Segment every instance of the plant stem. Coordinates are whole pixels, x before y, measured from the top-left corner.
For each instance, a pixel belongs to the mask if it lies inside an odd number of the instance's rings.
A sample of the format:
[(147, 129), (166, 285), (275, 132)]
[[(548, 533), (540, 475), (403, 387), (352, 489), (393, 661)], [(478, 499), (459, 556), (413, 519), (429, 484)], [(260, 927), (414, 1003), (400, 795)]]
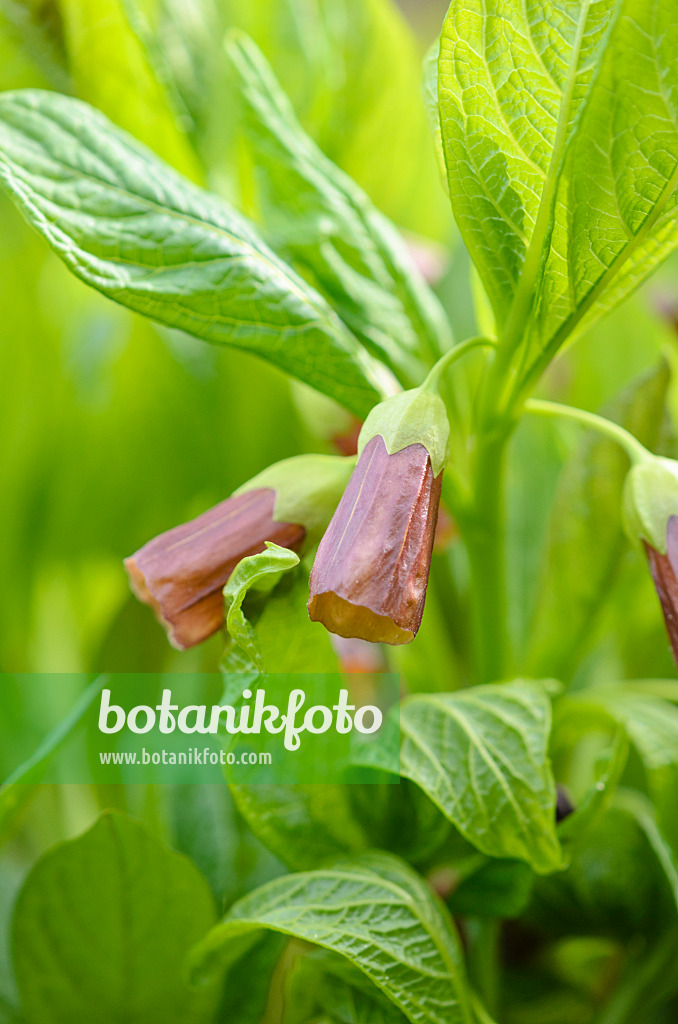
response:
[(508, 645), (505, 580), (504, 464), (506, 447), (510, 434), (510, 430), (486, 434), (480, 432), (474, 468), (473, 504), (462, 524), (469, 557), (472, 580), (472, 608), (476, 675), (478, 682), (487, 682), (504, 678)]
[(442, 356), (432, 368), (423, 383), (421, 387), (437, 391), (441, 375), (455, 362), (471, 351), (481, 347), (495, 347), (495, 342), (488, 338), (481, 336), (467, 339), (454, 347)]
[(617, 424), (605, 418), (590, 412), (569, 406), (540, 400), (528, 400), (524, 408), (527, 413), (550, 417), (566, 418), (575, 421), (584, 426), (595, 430), (613, 440), (623, 447), (634, 465), (651, 455), (646, 448), (629, 432)]

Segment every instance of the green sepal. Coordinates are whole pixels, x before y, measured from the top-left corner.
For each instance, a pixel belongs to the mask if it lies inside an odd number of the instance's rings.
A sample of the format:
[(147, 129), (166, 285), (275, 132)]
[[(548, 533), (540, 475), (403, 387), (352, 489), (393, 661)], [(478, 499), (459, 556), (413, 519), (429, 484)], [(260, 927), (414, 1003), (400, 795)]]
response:
[(626, 529), (632, 540), (644, 540), (662, 555), (666, 554), (667, 525), (670, 517), (678, 514), (678, 461), (663, 457), (654, 456), (642, 460), (632, 468), (626, 479), (624, 493), (624, 517)]
[(306, 542), (311, 544), (320, 539), (332, 516), (355, 467), (356, 457), (346, 457), (309, 454), (294, 457), (272, 465), (235, 491), (234, 496), (261, 488), (271, 488), (276, 494), (273, 517), (275, 521), (301, 525), (306, 529)]
[(382, 436), (388, 453), (392, 455), (414, 444), (421, 444), (428, 450), (435, 478), (442, 471), (446, 463), (450, 430), (445, 404), (437, 392), (422, 387), (397, 394), (374, 407), (368, 415), (359, 438), (358, 451), (359, 456), (367, 444), (377, 435)]

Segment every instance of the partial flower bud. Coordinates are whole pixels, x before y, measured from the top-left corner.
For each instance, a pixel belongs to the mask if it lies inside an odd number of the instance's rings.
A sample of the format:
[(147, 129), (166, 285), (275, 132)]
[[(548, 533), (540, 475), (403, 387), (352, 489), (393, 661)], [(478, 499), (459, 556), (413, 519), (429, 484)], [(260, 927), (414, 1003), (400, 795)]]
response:
[(678, 666), (678, 517), (670, 516), (667, 526), (666, 554), (662, 554), (646, 542), (644, 544), (656, 590), (660, 600), (674, 659)]
[(361, 434), (359, 462), (318, 550), (311, 575), (309, 609), (311, 620), (322, 622), (330, 632), (346, 637), (393, 644), (409, 643), (418, 631), (423, 614), (449, 431), (445, 406), (437, 394), (419, 388), (387, 400), (370, 413)]
[(140, 600), (151, 606), (164, 627), (173, 646), (182, 650), (202, 642), (219, 629), (223, 622), (223, 588), (240, 559), (264, 551), (267, 541), (298, 551), (315, 541), (329, 521), (355, 461), (325, 456), (300, 456), (272, 466), (221, 503), (190, 522), (176, 527), (151, 540), (125, 562), (133, 591)]
[(661, 554), (666, 554), (667, 526), (670, 517), (678, 514), (678, 461), (658, 456), (649, 456), (633, 466), (626, 479), (624, 495), (624, 511), (627, 530), (632, 540), (641, 540), (655, 548)]
[(649, 563), (656, 590), (659, 597), (674, 658), (678, 666), (678, 462), (671, 459), (659, 457), (648, 457), (633, 467), (628, 476), (625, 487), (625, 517), (627, 530), (633, 539), (642, 541)]

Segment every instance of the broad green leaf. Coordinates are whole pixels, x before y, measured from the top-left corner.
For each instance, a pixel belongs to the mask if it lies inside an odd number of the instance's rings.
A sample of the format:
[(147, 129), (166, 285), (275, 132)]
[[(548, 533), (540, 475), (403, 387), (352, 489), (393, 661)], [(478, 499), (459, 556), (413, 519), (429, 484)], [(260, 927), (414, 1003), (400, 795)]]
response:
[(617, 937), (624, 941), (638, 933), (654, 936), (675, 917), (674, 898), (662, 865), (644, 831), (631, 814), (614, 806), (583, 838), (574, 851), (572, 862), (567, 871), (536, 880), (533, 900), (527, 916), (528, 922), (551, 934), (595, 934)]
[(77, 276), (117, 302), (158, 321), (218, 344), (230, 344), (261, 356), (364, 416), (379, 396), (373, 384), (374, 364), (319, 294), (268, 249), (251, 225), (226, 203), (190, 184), (89, 106), (68, 97), (28, 90), (0, 95), (0, 180), (22, 211)]
[(469, 1024), (471, 1018), (460, 950), (454, 927), (425, 883), (396, 858), (381, 854), (367, 854), (320, 870), (286, 876), (267, 885), (239, 901), (193, 952), (193, 976), (196, 983), (213, 977), (232, 965), (263, 930), (277, 931), (339, 953), (356, 966), (398, 1007), (412, 1024)]
[(520, 916), (529, 902), (535, 876), (529, 866), (519, 860), (483, 860), (478, 869), (463, 879), (448, 901), (449, 908), (455, 916), (468, 916), (514, 918)]
[(284, 995), (285, 1011), (282, 1024), (308, 1024), (309, 1020), (317, 1021), (319, 1012), (325, 1014), (321, 1019), (338, 1024), (405, 1024), (408, 1019), (401, 1014), (385, 996), (354, 967), (336, 955), (323, 950), (314, 950), (310, 954), (298, 955), (287, 976)]
[(239, 817), (228, 786), (187, 784), (163, 787), (163, 793), (167, 794), (168, 831), (172, 847), (190, 858), (205, 877), (219, 906), (228, 906), (251, 887), (269, 879), (267, 869), (274, 861), (264, 852), (258, 857), (254, 841)]
[(673, 897), (675, 909), (678, 913), (678, 862), (675, 849), (671, 849), (658, 827), (652, 807), (643, 794), (633, 790), (621, 790), (617, 796), (617, 803), (619, 807), (633, 816), (644, 833), (662, 868)]
[(394, 0), (304, 0), (303, 6), (296, 0), (221, 0), (233, 25), (245, 30), (257, 43), (271, 63), (304, 128), (329, 158), (355, 180), (390, 219), (409, 230), (446, 241), (450, 228), (448, 206), (440, 184), (421, 91), (421, 57), (416, 40)]
[(450, 345), (449, 330), (443, 311), (414, 264), (404, 241), (358, 186), (324, 155), (303, 129), (261, 52), (249, 38), (240, 33), (231, 36), (227, 48), (237, 75), (243, 110), (243, 125), (254, 161), (258, 200), (267, 237), (273, 247), (290, 256), (315, 281), (366, 348), (392, 368), (404, 383), (417, 383), (428, 364)]
[(401, 774), (417, 783), (471, 844), (490, 856), (526, 860), (539, 874), (556, 870), (562, 865), (562, 853), (555, 832), (556, 790), (547, 753), (551, 719), (550, 702), (543, 688), (537, 683), (519, 681), (508, 684), (483, 686), (453, 694), (414, 695), (403, 702), (400, 715), (402, 735)]
[[(582, 835), (596, 823), (610, 806), (627, 763), (630, 742), (624, 729), (619, 727), (609, 748), (603, 752), (596, 766), (594, 781), (574, 810), (560, 825), (558, 831), (559, 837), (566, 849), (570, 843), (577, 843)], [(580, 732), (576, 739), (581, 738)]]
[(351, 785), (270, 785), (230, 785), (239, 810), (254, 833), (266, 847), (293, 870), (309, 869), (338, 856), (362, 851), (368, 845), (365, 834), (353, 813), (350, 799)]
[(492, 302), (508, 350), (515, 349), (524, 338), (515, 371), (532, 384), (559, 347), (628, 294), (678, 243), (675, 197), (678, 186), (677, 80), (672, 56), (678, 31), (672, 0), (583, 0), (550, 0), (546, 8), (539, 2), (481, 3), (474, 0), (454, 0), (443, 30), (440, 65), (440, 100), (450, 188), (457, 219)]
[[(553, 507), (548, 546), (529, 636), (527, 670), (535, 676), (547, 671), (562, 679), (569, 679), (595, 635), (602, 611), (609, 605), (621, 560), (628, 547), (621, 519), (622, 492), (629, 465), (628, 458), (616, 443), (588, 432), (575, 450), (562, 474)], [(606, 416), (628, 429), (644, 444), (655, 450), (659, 444), (665, 419), (665, 403), (670, 381), (669, 367), (662, 363), (656, 370), (645, 375), (603, 411)]]
[(620, 0), (619, 14), (600, 62), (600, 68), (568, 155), (567, 172), (560, 183), (556, 201), (553, 236), (530, 341), (535, 353), (543, 351), (547, 360), (564, 340), (575, 337), (632, 291), (678, 244), (678, 74), (674, 57), (678, 43), (678, 21), (673, 0)]
[(190, 861), (168, 849), (131, 818), (111, 813), (103, 815), (88, 833), (49, 850), (31, 871), (18, 899), (13, 926), (13, 956), (24, 1015), (33, 1024), (71, 1024), (75, 1021), (98, 1020), (113, 1024), (188, 1024), (209, 1020), (217, 993), (211, 985), (197, 992), (187, 985), (182, 967), (188, 950), (208, 931), (215, 917), (212, 899), (204, 879)]
[(125, 0), (59, 0), (71, 74), (77, 95), (98, 108), (122, 128), (128, 131), (179, 171), (193, 180), (201, 180), (202, 173), (186, 133), (179, 125), (178, 115), (152, 61), (151, 56), (132, 27)]
[(439, 70), (441, 121), (450, 190), (455, 217), (490, 298), (500, 327), (506, 323), (522, 279), (534, 276), (548, 242), (553, 203), (562, 172), (566, 147), (579, 119), (617, 0), (550, 0), (545, 4), (536, 0), (452, 0), (442, 31)]
[(604, 699), (604, 705), (612, 716), (624, 725), (632, 742), (640, 756), (647, 773), (650, 791), (655, 807), (658, 825), (678, 856), (678, 822), (676, 812), (678, 801), (678, 709), (666, 701), (649, 696), (624, 692), (615, 689)]
[(286, 936), (272, 932), (258, 942), (240, 958), (232, 984), (225, 986), (218, 1017), (218, 1024), (263, 1024), (272, 989), (277, 984), (280, 971), (284, 965), (288, 944)]

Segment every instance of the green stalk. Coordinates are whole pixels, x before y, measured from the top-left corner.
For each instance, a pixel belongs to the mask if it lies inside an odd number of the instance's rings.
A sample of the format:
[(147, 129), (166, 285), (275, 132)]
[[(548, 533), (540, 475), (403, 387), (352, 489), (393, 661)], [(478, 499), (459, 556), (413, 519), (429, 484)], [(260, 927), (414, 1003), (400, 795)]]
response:
[(507, 427), (478, 435), (478, 448), (474, 464), (473, 506), (464, 514), (461, 524), (469, 556), (472, 584), (472, 610), (476, 676), (479, 683), (499, 680), (505, 676), (509, 645), (507, 618), (505, 554), (505, 519), (504, 496), (505, 454), (511, 430)]
[(625, 450), (634, 465), (651, 456), (650, 452), (629, 432), (614, 422), (596, 414), (573, 407), (552, 402), (537, 400), (528, 400), (525, 404), (524, 409), (526, 413), (549, 417), (570, 419), (585, 427), (590, 428), (613, 440)]
[(432, 368), (421, 386), (430, 390), (439, 390), (441, 376), (457, 361), (470, 351), (483, 347), (495, 347), (496, 343), (490, 339), (482, 336), (470, 338), (456, 345), (441, 357)]

